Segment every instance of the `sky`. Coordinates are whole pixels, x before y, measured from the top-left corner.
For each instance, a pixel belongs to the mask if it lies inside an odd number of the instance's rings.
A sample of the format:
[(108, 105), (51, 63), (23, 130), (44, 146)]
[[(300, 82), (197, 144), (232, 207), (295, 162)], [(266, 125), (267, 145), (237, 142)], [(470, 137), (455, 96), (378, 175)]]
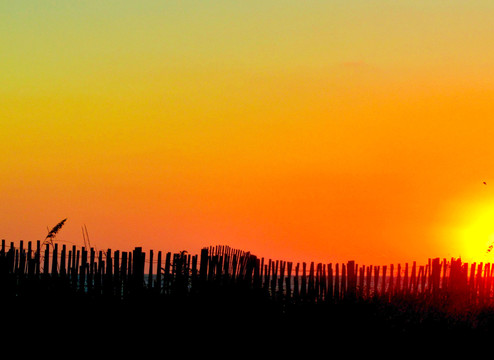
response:
[(67, 221), (55, 239), (62, 244), (83, 245), (82, 226), (87, 227), (92, 247), (126, 251), (140, 245), (145, 250), (198, 253), (202, 247), (225, 245), (267, 258), (290, 261), (341, 262), (351, 260), (370, 265), (426, 261), (430, 258), (460, 257), (466, 261), (492, 262), (494, 254), (486, 251), (494, 239), (494, 119), (494, 34), (492, 1), (382, 0), (235, 1), (147, 0), (134, 1), (0, 0), (0, 237), (8, 242), (43, 240), (48, 230), (66, 217)]

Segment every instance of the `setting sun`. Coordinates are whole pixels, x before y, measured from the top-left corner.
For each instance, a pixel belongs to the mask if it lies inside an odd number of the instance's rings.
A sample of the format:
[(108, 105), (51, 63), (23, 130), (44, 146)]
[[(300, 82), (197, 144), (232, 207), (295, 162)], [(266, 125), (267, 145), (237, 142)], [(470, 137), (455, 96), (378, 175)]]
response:
[(494, 259), (494, 253), (489, 250), (491, 245), (494, 245), (494, 205), (486, 206), (478, 210), (472, 215), (471, 222), (466, 224), (464, 228), (459, 231), (460, 251), (462, 250), (461, 257), (465, 260), (480, 262), (492, 262)]
[[(450, 206), (451, 213), (456, 212), (454, 224), (447, 227), (447, 231), (440, 237), (444, 240), (443, 248), (450, 250), (453, 257), (461, 258), (464, 262), (489, 263), (494, 262), (494, 199), (491, 198), (486, 191), (476, 198), (476, 201), (471, 201), (467, 205), (465, 200), (456, 204), (456, 207)], [(474, 200), (476, 196), (470, 195)]]

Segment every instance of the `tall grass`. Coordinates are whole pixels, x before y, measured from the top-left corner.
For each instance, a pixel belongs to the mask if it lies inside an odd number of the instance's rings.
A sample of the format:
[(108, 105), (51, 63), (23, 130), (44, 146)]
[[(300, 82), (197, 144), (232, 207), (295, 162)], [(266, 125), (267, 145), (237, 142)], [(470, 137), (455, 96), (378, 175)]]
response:
[(57, 234), (66, 222), (67, 218), (66, 218), (62, 220), (51, 229), (46, 236), (44, 240), (44, 244), (48, 244), (53, 245), (53, 240)]

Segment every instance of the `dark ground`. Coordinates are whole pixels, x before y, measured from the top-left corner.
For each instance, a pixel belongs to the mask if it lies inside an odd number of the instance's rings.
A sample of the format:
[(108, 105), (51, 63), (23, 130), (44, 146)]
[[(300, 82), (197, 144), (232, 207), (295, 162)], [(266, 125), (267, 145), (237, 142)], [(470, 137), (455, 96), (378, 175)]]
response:
[(399, 351), (400, 355), (426, 350), (430, 352), (433, 346), (444, 351), (465, 347), (479, 349), (490, 344), (494, 336), (494, 308), (472, 309), (464, 308), (460, 311), (452, 312), (441, 307), (415, 301), (402, 300), (391, 303), (378, 300), (326, 303), (285, 304), (252, 291), (206, 291), (197, 295), (160, 297), (144, 295), (123, 301), (107, 298), (92, 299), (86, 296), (78, 296), (14, 298), (3, 303), (3, 344), (30, 344), (24, 351), (44, 349), (49, 352), (55, 346), (58, 352), (78, 354), (106, 351), (113, 356), (141, 353), (140, 357), (154, 349), (167, 358), (172, 349), (183, 356), (194, 353), (200, 354), (233, 351), (238, 355), (255, 355), (259, 352), (281, 355), (308, 354), (319, 351), (335, 357), (338, 349), (348, 354), (368, 353), (389, 354)]

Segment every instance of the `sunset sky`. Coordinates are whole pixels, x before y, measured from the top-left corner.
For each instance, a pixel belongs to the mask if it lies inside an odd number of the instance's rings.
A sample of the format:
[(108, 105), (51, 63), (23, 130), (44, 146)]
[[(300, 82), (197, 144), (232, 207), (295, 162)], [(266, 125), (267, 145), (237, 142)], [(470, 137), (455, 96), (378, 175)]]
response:
[(221, 1), (127, 0), (19, 0), (0, 1), (0, 238), (8, 242), (44, 240), (47, 230), (64, 218), (69, 218), (57, 237), (60, 243), (83, 245), (81, 227), (86, 224), (93, 247), (129, 250), (137, 246), (153, 250), (197, 252), (206, 245), (227, 245), (268, 258), (294, 261), (343, 262), (349, 260), (376, 265), (461, 256), (466, 261), (494, 262), (494, 252), (486, 253), (494, 234), (494, 2), (485, 0), (458, 1), (414, 0)]

